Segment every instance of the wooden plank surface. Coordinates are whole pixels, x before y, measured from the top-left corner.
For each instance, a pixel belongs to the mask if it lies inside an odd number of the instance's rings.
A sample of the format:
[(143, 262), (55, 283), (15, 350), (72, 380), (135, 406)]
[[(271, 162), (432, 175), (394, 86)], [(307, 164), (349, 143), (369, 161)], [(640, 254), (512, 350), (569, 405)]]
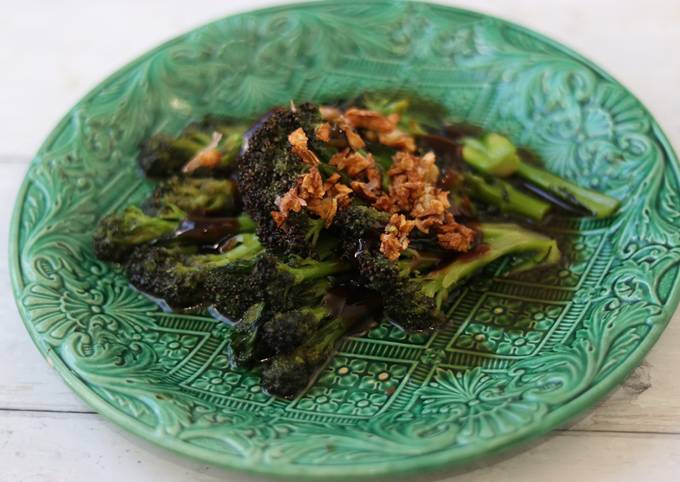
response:
[[(232, 472), (182, 458), (142, 441), (95, 415), (80, 415), (53, 413), (0, 412), (0, 452), (10, 463), (4, 464), (1, 480), (10, 482), (75, 481), (119, 482), (124, 481), (200, 482), (255, 482), (263, 479)], [(502, 456), (462, 473), (431, 474), (409, 479), (415, 482), (427, 482), (442, 479), (475, 482), (548, 481), (553, 482), (596, 481), (637, 482), (641, 481), (670, 482), (680, 470), (680, 435), (579, 432), (557, 432), (549, 437), (521, 451)]]
[[(15, 3), (0, 16), (0, 60), (5, 67), (0, 82), (0, 252), (7, 253), (8, 227), (13, 203), (28, 161), (50, 129), (73, 103), (110, 72), (157, 43), (201, 23), (227, 13), (272, 3), (268, 1), (239, 1), (203, 0), (189, 4), (175, 0), (96, 2), (69, 0), (58, 2), (29, 0)], [(11, 295), (7, 263), (0, 263), (0, 313), (3, 347), (0, 353), (0, 481), (51, 481), (130, 480), (199, 481), (252, 479), (179, 458), (129, 435), (93, 414), (66, 386), (37, 352), (23, 327)], [(677, 312), (667, 331), (632, 377), (603, 403), (569, 428), (528, 450), (466, 474), (465, 481), (558, 480), (676, 480), (680, 462), (680, 385), (675, 381), (680, 360), (680, 316)], [(680, 145), (680, 97), (674, 94), (680, 82), (680, 59), (669, 47), (680, 44), (680, 2), (661, 0), (644, 2), (604, 0), (512, 0), (462, 0), (455, 3), (496, 14), (524, 24), (561, 40), (595, 60), (630, 87), (653, 112), (675, 145)], [(454, 473), (427, 478), (456, 478)]]

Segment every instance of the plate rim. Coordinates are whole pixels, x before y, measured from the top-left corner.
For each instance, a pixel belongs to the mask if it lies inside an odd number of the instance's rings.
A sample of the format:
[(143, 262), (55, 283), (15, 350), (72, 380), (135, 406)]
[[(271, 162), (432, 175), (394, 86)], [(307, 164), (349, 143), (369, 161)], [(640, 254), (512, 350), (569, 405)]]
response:
[[(148, 442), (182, 456), (188, 456), (196, 460), (249, 474), (262, 475), (284, 479), (302, 478), (307, 479), (331, 479), (346, 478), (357, 480), (388, 475), (405, 475), (442, 470), (515, 449), (522, 449), (530, 442), (561, 426), (569, 425), (575, 418), (594, 406), (629, 376), (656, 343), (677, 310), (680, 299), (680, 281), (676, 280), (666, 304), (670, 308), (662, 320), (652, 326), (649, 333), (626, 360), (604, 378), (568, 402), (551, 411), (536, 423), (529, 425), (523, 431), (497, 437), (486, 443), (456, 450), (455, 455), (446, 450), (410, 457), (397, 462), (392, 461), (355, 465), (325, 465), (261, 464), (243, 463), (244, 459), (230, 455), (217, 453), (181, 442), (177, 439), (158, 436), (153, 430), (111, 406), (79, 379), (53, 351), (45, 346), (30, 327), (27, 314), (20, 301), (24, 284), (23, 274), (20, 264), (19, 236), (20, 222), (30, 178), (25, 174), (15, 200), (9, 228), (9, 270), (12, 293), (22, 321), (32, 340), (49, 365), (56, 370), (72, 391), (98, 413), (118, 426)], [(680, 170), (680, 161), (667, 136), (652, 113), (629, 88), (596, 63), (563, 43), (536, 30), (498, 16), (472, 9), (415, 0), (348, 0), (343, 4), (422, 4), (459, 13), (469, 13), (500, 22), (541, 41), (582, 63), (609, 81), (619, 85), (636, 101), (650, 120), (650, 129), (669, 155), (669, 161)], [(256, 13), (263, 14), (294, 9), (302, 9), (327, 3), (323, 0), (311, 0), (239, 11), (196, 26), (149, 49), (106, 76), (75, 103), (56, 124), (41, 144), (28, 166), (27, 171), (39, 162), (39, 155), (54, 139), (68, 119), (72, 111), (98, 93), (102, 87), (156, 54), (197, 31), (224, 20)]]

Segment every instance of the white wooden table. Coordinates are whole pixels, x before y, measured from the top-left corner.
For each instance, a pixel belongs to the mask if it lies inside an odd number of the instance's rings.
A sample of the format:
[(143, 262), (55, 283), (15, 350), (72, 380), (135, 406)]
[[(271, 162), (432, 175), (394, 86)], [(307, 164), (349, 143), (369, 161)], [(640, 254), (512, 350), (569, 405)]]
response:
[[(220, 15), (273, 3), (259, 0), (228, 1), (130, 0), (109, 1), (81, 0), (49, 1), (25, 0), (3, 4), (0, 26), (0, 251), (7, 254), (8, 225), (16, 192), (33, 153), (64, 112), (101, 79), (127, 61), (164, 40)], [(256, 480), (171, 455), (130, 435), (95, 414), (67, 388), (56, 373), (50, 369), (34, 347), (22, 325), (11, 294), (7, 263), (0, 262), (0, 318), (2, 322), (0, 360), (0, 481), (164, 481)], [(601, 405), (572, 426), (556, 432), (525, 451), (467, 472), (440, 475), (438, 479), (499, 482), (520, 480), (583, 481), (680, 481), (680, 385), (677, 381), (680, 364), (680, 313), (676, 314), (660, 341), (628, 381)], [(651, 109), (675, 145), (680, 147), (680, 54), (680, 0), (461, 0), (455, 3), (491, 13), (525, 24), (566, 43), (598, 62), (628, 86)], [(422, 480), (438, 480), (436, 475)]]

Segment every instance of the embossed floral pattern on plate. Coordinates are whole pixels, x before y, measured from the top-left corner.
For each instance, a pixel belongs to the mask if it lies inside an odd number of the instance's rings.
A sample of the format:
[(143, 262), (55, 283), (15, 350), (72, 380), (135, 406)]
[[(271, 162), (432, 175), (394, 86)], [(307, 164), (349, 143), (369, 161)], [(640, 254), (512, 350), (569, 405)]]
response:
[[(273, 8), (219, 20), (163, 45), (106, 79), (68, 113), (38, 151), (18, 198), (12, 224), (10, 259), (14, 292), (30, 335), (67, 383), (101, 413), (147, 440), (208, 462), (267, 475), (313, 478), (354, 478), (419, 472), (455, 464), (542, 434), (595, 403), (641, 360), (660, 334), (677, 304), (680, 251), (679, 171), (677, 159), (650, 113), (624, 88), (601, 70), (558, 44), (510, 23), (464, 10), (398, 0), (351, 1)], [(274, 400), (260, 389), (258, 373), (232, 369), (225, 354), (228, 328), (201, 314), (167, 314), (129, 287), (121, 272), (94, 259), (90, 242), (92, 228), (103, 214), (145, 197), (152, 185), (139, 177), (134, 161), (140, 140), (156, 131), (178, 132), (188, 121), (209, 113), (250, 116), (293, 99), (325, 100), (384, 88), (414, 90), (444, 105), (454, 116), (502, 132), (539, 155), (553, 171), (625, 200), (619, 215), (608, 220), (558, 218), (545, 229), (557, 238), (564, 255), (560, 265), (535, 276), (527, 273), (499, 276), (503, 261), (456, 293), (447, 308), (451, 323), (434, 334), (407, 334), (386, 322), (347, 340), (307, 392), (293, 400)]]

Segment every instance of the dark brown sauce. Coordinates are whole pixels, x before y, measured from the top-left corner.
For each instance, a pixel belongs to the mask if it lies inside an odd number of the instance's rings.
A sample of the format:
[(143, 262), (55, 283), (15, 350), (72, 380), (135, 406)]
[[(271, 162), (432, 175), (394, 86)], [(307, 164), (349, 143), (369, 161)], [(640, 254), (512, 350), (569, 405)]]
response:
[(442, 127), (440, 134), (453, 140), (457, 140), (466, 137), (474, 137), (479, 136), (485, 132), (482, 128), (474, 124), (463, 122), (454, 122), (456, 123), (451, 123)]
[(332, 316), (341, 318), (350, 334), (354, 334), (360, 332), (365, 331), (365, 324), (370, 322), (373, 318), (378, 318), (382, 309), (382, 298), (375, 292), (371, 290), (361, 289), (355, 286), (347, 285), (330, 288), (323, 300), (323, 304), (331, 311)]
[(517, 179), (512, 183), (548, 202), (564, 214), (573, 216), (584, 217), (592, 215), (589, 211), (582, 206), (570, 193), (563, 193), (563, 197), (560, 197), (541, 188), (535, 185), (520, 179)]
[(230, 237), (239, 232), (240, 224), (237, 218), (231, 217), (207, 217), (190, 215), (187, 219), (183, 220), (174, 235), (175, 239), (181, 240), (203, 245), (212, 245)]
[(436, 134), (425, 134), (417, 136), (417, 140), (420, 145), (425, 147), (434, 151), (441, 163), (447, 166), (454, 165), (458, 167), (462, 167), (462, 145), (454, 140), (442, 135)]

